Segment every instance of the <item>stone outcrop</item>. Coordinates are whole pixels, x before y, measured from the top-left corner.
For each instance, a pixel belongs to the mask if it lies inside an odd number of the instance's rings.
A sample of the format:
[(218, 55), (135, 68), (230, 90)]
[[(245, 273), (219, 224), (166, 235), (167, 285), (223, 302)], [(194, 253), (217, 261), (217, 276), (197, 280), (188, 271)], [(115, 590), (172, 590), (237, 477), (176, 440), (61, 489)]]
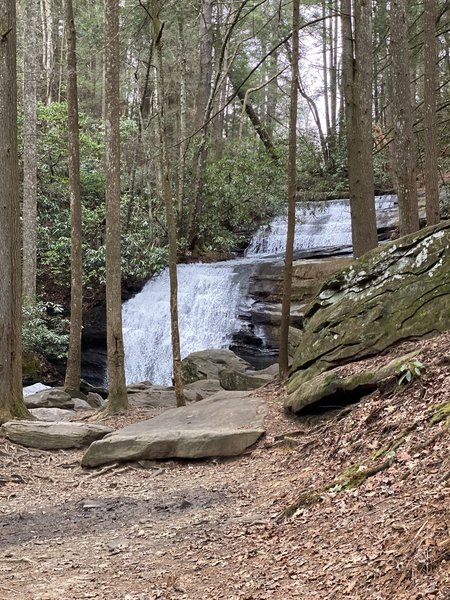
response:
[(78, 448), (86, 446), (101, 438), (113, 430), (108, 427), (99, 425), (71, 422), (52, 422), (30, 421), (19, 421), (10, 421), (6, 423), (0, 428), (0, 432), (8, 439), (23, 446), (48, 450), (59, 449)]
[(82, 460), (82, 466), (93, 467), (112, 462), (175, 458), (198, 458), (239, 455), (247, 448), (256, 442), (264, 432), (264, 419), (266, 407), (263, 398), (253, 398), (246, 392), (227, 392), (221, 391), (207, 399), (188, 406), (167, 411), (152, 419), (134, 424), (113, 433), (94, 443), (89, 447)]
[(338, 366), (377, 354), (396, 343), (404, 340), (428, 336), (450, 329), (450, 221), (404, 237), (377, 248), (327, 280), (305, 311), (303, 328), (299, 335), (291, 335), (291, 347), (295, 354), (288, 386), (288, 395), (299, 393), (300, 388), (317, 376)]
[(308, 406), (322, 401), (337, 402), (343, 399), (345, 403), (349, 403), (352, 397), (357, 399), (375, 390), (382, 383), (393, 378), (394, 382), (399, 373), (401, 366), (413, 359), (417, 352), (395, 359), (382, 366), (373, 367), (350, 375), (342, 376), (340, 367), (322, 373), (307, 381), (288, 396), (285, 407), (295, 412), (299, 412)]

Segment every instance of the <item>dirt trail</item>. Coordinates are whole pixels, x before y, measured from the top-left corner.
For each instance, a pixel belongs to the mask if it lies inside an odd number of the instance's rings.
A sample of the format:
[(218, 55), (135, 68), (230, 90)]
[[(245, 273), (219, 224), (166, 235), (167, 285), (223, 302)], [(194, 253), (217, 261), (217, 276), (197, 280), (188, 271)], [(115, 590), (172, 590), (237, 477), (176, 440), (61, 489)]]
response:
[[(389, 398), (375, 394), (332, 418), (294, 419), (281, 411), (282, 390), (265, 390), (269, 405), (267, 436), (248, 454), (236, 459), (189, 462), (174, 461), (120, 466), (105, 472), (83, 471), (79, 465), (81, 452), (38, 452), (0, 440), (0, 600), (75, 600), (87, 598), (133, 600), (204, 600), (375, 599), (450, 599), (450, 471), (447, 422), (430, 423), (430, 413), (441, 399), (448, 400), (450, 368), (441, 357), (450, 351), (450, 335), (423, 343), (421, 359), (428, 367), (421, 381)], [(377, 451), (385, 447), (413, 421), (415, 425), (393, 457), (391, 466), (353, 489), (322, 490), (352, 466), (361, 470), (375, 463)], [(304, 491), (319, 491), (317, 503), (301, 505), (293, 517), (277, 523), (276, 517)], [(286, 443), (276, 437), (291, 430), (296, 432)]]

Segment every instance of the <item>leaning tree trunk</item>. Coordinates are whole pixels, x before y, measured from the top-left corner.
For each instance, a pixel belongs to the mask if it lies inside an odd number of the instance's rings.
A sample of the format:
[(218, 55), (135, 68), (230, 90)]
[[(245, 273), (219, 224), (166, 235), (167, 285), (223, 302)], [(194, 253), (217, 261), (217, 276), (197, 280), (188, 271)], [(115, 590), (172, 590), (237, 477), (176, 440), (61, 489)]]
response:
[(427, 225), (437, 224), (440, 220), (439, 199), (438, 158), (437, 97), (437, 85), (438, 41), (436, 35), (437, 6), (435, 0), (424, 0), (424, 125), (425, 133), (424, 156), (424, 177), (426, 201), (426, 211)]
[(68, 150), (69, 184), (71, 219), (71, 295), (69, 347), (65, 380), (65, 388), (79, 391), (81, 374), (81, 342), (82, 320), (82, 239), (81, 201), (80, 188), (80, 160), (77, 73), (76, 40), (76, 32), (73, 13), (72, 0), (65, 0), (65, 27), (67, 34), (67, 99), (68, 121)]
[(119, 109), (120, 95), (119, 66), (120, 62), (119, 35), (119, 0), (105, 0), (106, 15), (105, 76), (105, 123), (106, 145), (106, 293), (107, 315), (108, 410), (111, 414), (128, 409), (124, 364), (124, 353), (121, 306), (121, 259), (120, 242), (121, 238), (120, 207), (120, 117)]
[(390, 45), (392, 60), (392, 94), (393, 116), (394, 152), (394, 163), (398, 189), (399, 223), (400, 236), (419, 230), (419, 222), (416, 175), (416, 142), (413, 129), (414, 118), (413, 99), (411, 95), (410, 55), (406, 14), (406, 0), (392, 0), (390, 11)]
[(21, 333), (21, 268), (20, 245), (18, 161), (17, 140), (17, 91), (16, 68), (16, 17), (15, 0), (0, 0), (0, 183), (0, 364), (0, 424), (15, 417), (25, 417), (29, 415), (23, 401), (22, 384)]
[(298, 104), (299, 70), (298, 64), (299, 58), (299, 29), (300, 25), (299, 0), (293, 0), (292, 64), (292, 73), (290, 107), (289, 128), (289, 151), (288, 174), (288, 218), (283, 285), (282, 316), (281, 314), (280, 335), (279, 372), (281, 380), (287, 379), (289, 369), (288, 341), (290, 317), (292, 282), (292, 271), (295, 228), (296, 195), (297, 191), (296, 163), (297, 141), (297, 118)]
[(23, 131), (24, 138), (23, 147), (23, 210), (22, 229), (23, 251), (23, 298), (26, 305), (33, 305), (36, 300), (37, 256), (37, 37), (36, 32), (38, 0), (28, 0), (26, 5), (25, 22), (24, 80), (23, 89), (24, 120)]

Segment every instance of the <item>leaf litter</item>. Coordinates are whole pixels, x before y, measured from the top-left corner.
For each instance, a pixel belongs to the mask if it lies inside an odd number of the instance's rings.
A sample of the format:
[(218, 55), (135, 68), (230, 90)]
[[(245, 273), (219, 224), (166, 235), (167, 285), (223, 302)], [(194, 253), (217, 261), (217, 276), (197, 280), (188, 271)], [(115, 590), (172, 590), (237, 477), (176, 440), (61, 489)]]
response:
[[(0, 600), (67, 600), (89, 598), (112, 600), (227, 600), (450, 599), (450, 462), (449, 458), (450, 332), (429, 340), (405, 342), (384, 355), (347, 366), (352, 372), (384, 362), (412, 350), (419, 350), (417, 357), (426, 369), (409, 384), (369, 395), (353, 405), (324, 415), (296, 417), (283, 411), (284, 388), (269, 386), (256, 393), (266, 396), (269, 407), (266, 436), (247, 454), (233, 459), (198, 461), (147, 461), (88, 472), (80, 467), (81, 451), (48, 452), (23, 448), (0, 438)], [(124, 415), (107, 419), (116, 428), (147, 417), (145, 411), (135, 409)]]

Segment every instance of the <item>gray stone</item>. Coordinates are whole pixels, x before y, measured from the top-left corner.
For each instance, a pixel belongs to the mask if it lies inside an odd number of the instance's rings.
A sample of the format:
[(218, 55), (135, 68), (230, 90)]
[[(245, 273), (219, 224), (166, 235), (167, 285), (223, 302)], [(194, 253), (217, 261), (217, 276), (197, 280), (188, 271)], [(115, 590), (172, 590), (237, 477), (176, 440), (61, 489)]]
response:
[(45, 385), (41, 383), (35, 383), (35, 384), (28, 386), (24, 387), (23, 390), (24, 397), (26, 397), (48, 389), (51, 389), (50, 386)]
[(78, 411), (79, 410), (87, 410), (92, 411), (93, 409), (91, 405), (86, 401), (83, 400), (79, 398), (73, 398), (74, 402), (74, 409)]
[(305, 312), (303, 329), (298, 336), (290, 336), (291, 347), (295, 344), (294, 359), (288, 385), (288, 393), (293, 394), (314, 377), (341, 365), (374, 355), (403, 340), (428, 336), (450, 329), (450, 222), (446, 221), (381, 246), (353, 262), (351, 266), (339, 272), (326, 281)]
[(219, 373), (221, 386), (226, 390), (236, 390), (247, 391), (256, 389), (273, 381), (275, 377), (269, 373), (262, 373), (259, 371), (248, 371), (241, 373), (229, 369), (225, 369)]
[(87, 397), (87, 403), (93, 408), (101, 408), (106, 402), (100, 394), (93, 392), (88, 392)]
[(184, 384), (189, 384), (202, 379), (219, 379), (219, 373), (225, 369), (232, 369), (233, 371), (242, 372), (250, 368), (250, 364), (240, 358), (233, 352), (227, 349), (212, 349), (192, 353), (181, 361), (182, 376)]
[(86, 446), (96, 440), (101, 438), (113, 430), (109, 427), (98, 425), (73, 422), (47, 422), (18, 420), (6, 422), (1, 428), (0, 432), (7, 438), (13, 442), (29, 447), (48, 450), (57, 449), (77, 448)]
[(222, 391), (215, 394), (209, 398), (188, 406), (168, 411), (152, 419), (134, 424), (111, 434), (91, 445), (82, 459), (82, 466), (93, 467), (110, 462), (177, 458), (197, 458), (238, 455), (254, 443), (264, 432), (265, 401), (261, 398), (251, 397), (249, 393), (241, 392), (226, 392)]
[(202, 380), (199, 380), (190, 384), (189, 384), (184, 387), (184, 394), (187, 402), (197, 402), (206, 398), (214, 394), (223, 389), (220, 384), (219, 380), (211, 379), (206, 379)]
[[(130, 405), (145, 408), (171, 408), (176, 407), (176, 402), (175, 391), (173, 387), (161, 386), (141, 383), (143, 384), (135, 384), (127, 387), (128, 397)], [(130, 387), (133, 389), (130, 391)]]
[(62, 388), (51, 388), (25, 397), (24, 400), (27, 408), (57, 408), (70, 409), (74, 408), (74, 401)]
[(28, 411), (39, 421), (49, 421), (53, 422), (70, 420), (71, 418), (75, 416), (75, 411), (56, 408), (35, 408)]

